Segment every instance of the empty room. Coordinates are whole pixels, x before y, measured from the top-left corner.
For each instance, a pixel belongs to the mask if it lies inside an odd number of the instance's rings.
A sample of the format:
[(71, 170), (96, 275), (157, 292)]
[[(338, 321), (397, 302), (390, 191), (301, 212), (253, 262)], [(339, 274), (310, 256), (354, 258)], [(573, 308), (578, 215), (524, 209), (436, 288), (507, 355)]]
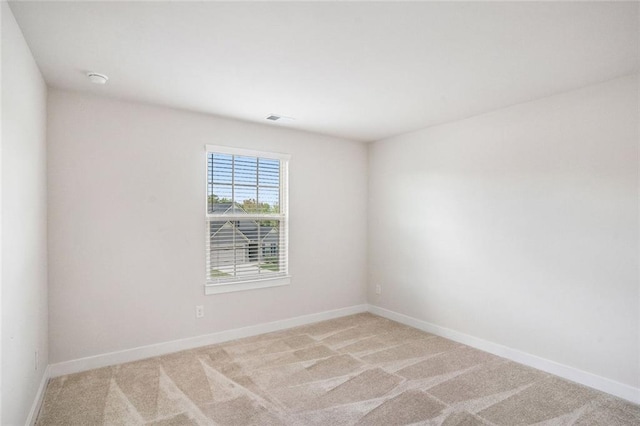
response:
[(640, 2), (397, 2), (33, 1), (1, 1), (0, 281), (0, 425), (233, 425), (623, 426), (640, 424)]

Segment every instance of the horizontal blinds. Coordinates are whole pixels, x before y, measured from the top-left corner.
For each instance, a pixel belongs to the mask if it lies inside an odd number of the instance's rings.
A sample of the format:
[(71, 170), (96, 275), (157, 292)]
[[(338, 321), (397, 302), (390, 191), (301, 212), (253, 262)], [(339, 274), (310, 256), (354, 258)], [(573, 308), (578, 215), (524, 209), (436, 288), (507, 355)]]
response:
[(247, 155), (237, 155), (224, 152), (207, 152), (207, 200), (206, 233), (207, 281), (208, 285), (227, 284), (244, 281), (274, 278), (286, 275), (288, 270), (287, 260), (286, 169), (287, 163), (285, 159), (254, 157)]

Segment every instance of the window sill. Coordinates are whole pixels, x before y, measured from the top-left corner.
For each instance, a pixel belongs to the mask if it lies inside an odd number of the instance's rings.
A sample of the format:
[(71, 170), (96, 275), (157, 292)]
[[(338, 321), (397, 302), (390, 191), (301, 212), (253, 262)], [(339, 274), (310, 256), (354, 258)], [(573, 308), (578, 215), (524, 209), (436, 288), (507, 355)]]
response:
[(224, 284), (209, 284), (205, 285), (205, 295), (209, 295), (226, 293), (249, 290), (289, 285), (291, 277), (289, 276), (282, 276), (277, 278), (265, 279), (230, 283)]

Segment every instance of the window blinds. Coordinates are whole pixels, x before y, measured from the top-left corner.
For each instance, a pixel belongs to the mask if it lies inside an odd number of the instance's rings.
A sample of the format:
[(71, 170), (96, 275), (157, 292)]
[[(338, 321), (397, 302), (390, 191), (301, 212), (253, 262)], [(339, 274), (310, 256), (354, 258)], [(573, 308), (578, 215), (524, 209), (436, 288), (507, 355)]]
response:
[(264, 280), (286, 276), (288, 272), (287, 257), (287, 157), (274, 154), (251, 155), (249, 151), (207, 146), (206, 265), (207, 285), (223, 285), (249, 281)]

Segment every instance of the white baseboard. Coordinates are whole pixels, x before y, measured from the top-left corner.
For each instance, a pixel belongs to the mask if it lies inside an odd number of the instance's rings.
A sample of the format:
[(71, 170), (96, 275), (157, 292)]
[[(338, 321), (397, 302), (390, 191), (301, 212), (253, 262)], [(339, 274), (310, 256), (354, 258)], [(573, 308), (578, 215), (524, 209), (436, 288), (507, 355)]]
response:
[(183, 339), (129, 349), (49, 365), (50, 377), (56, 377), (122, 363), (130, 362), (152, 357), (181, 351), (228, 341), (308, 324), (358, 313), (367, 312), (369, 306), (364, 304), (302, 316), (261, 324)]
[(48, 377), (56, 377), (121, 363), (129, 362), (180, 351), (285, 329), (363, 312), (369, 312), (416, 328), (493, 354), (561, 377), (610, 394), (640, 405), (640, 389), (518, 350), (456, 331), (373, 305), (365, 304), (307, 315), (199, 336), (151, 345), (84, 358), (49, 365), (46, 372), (29, 416), (29, 422), (34, 421), (40, 407)]
[(47, 366), (42, 377), (40, 384), (33, 403), (27, 418), (25, 425), (28, 426), (33, 426), (37, 419), (38, 414), (42, 405), (44, 397), (47, 384), (50, 377), (50, 368), (51, 367)]
[(430, 333), (467, 345), (522, 364), (544, 371), (569, 380), (613, 395), (640, 405), (640, 389), (587, 372), (524, 352), (440, 326), (402, 314), (373, 305), (369, 305), (369, 312)]

